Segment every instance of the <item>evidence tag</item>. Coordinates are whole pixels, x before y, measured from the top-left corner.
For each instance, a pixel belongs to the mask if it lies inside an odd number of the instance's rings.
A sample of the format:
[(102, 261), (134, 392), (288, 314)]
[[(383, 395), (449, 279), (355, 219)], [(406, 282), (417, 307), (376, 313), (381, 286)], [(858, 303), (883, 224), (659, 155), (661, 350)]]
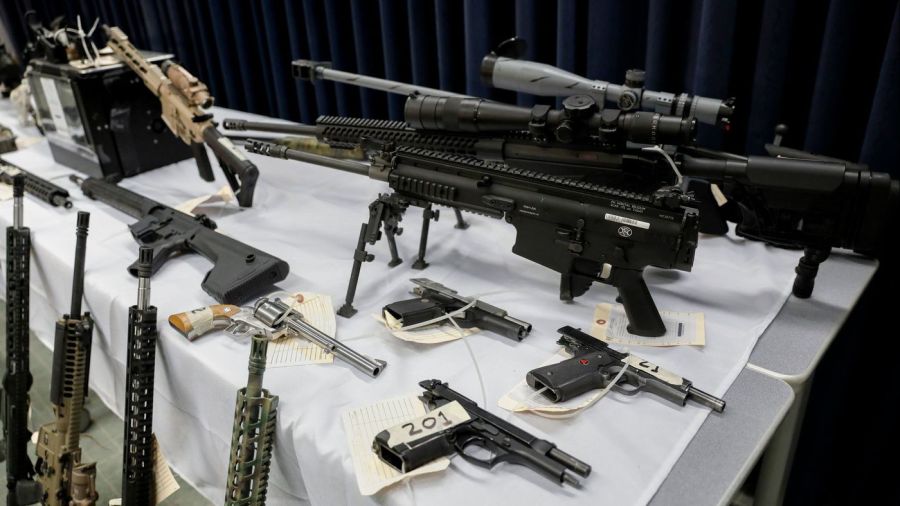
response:
[(643, 371), (665, 382), (675, 386), (680, 386), (685, 382), (682, 377), (644, 359), (634, 355), (630, 354), (625, 357), (623, 361), (630, 366)]
[(453, 401), (437, 408), (422, 416), (387, 429), (388, 434), (387, 445), (392, 448), (402, 444), (407, 444), (433, 435), (456, 426), (470, 421), (471, 417), (465, 408), (457, 401)]

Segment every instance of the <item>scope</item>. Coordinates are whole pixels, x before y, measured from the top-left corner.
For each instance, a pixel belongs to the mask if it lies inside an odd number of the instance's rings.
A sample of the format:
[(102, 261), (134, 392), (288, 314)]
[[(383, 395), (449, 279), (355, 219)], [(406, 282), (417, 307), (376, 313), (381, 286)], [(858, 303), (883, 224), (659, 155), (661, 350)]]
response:
[(475, 98), (411, 95), (407, 100), (404, 110), (406, 122), (414, 129), (460, 132), (524, 131), (539, 139), (570, 143), (594, 139), (607, 144), (622, 144), (626, 141), (641, 144), (676, 144), (681, 145), (693, 143), (696, 131), (696, 120), (641, 111), (625, 112), (614, 109), (599, 111), (594, 99), (585, 95), (577, 95), (565, 98), (562, 109), (552, 109), (544, 104), (528, 108)]
[(592, 80), (547, 64), (517, 59), (524, 52), (525, 44), (521, 39), (513, 38), (504, 42), (482, 60), (481, 75), (485, 84), (498, 88), (542, 96), (556, 96), (565, 97), (575, 94), (585, 94), (594, 98), (602, 110), (606, 102), (611, 102), (619, 109), (625, 111), (641, 110), (676, 116), (726, 128), (730, 126), (730, 116), (734, 113), (733, 99), (721, 100), (683, 93), (678, 95), (644, 89), (645, 71), (633, 68), (626, 72), (625, 84), (620, 85), (598, 80)]

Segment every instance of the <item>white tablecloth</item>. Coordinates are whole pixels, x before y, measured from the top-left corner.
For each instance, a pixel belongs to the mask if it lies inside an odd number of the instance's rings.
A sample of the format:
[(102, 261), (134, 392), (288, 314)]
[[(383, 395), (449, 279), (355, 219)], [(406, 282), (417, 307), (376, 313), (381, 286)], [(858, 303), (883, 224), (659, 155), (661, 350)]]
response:
[[(558, 274), (510, 254), (515, 230), (499, 220), (469, 215), (470, 229), (456, 230), (449, 209), (432, 227), (427, 258), (431, 265), (425, 272), (411, 270), (421, 222), (419, 209), (411, 208), (403, 222), (406, 232), (397, 240), (404, 263), (390, 270), (385, 242), (371, 249), (376, 261), (364, 265), (357, 294), (358, 315), (350, 320), (338, 318), (338, 337), (365, 354), (387, 360), (389, 366), (378, 379), (371, 379), (344, 364), (267, 370), (264, 385), (280, 398), (277, 437), (268, 504), (461, 504), (549, 504), (563, 499), (568, 504), (638, 504), (648, 502), (710, 411), (693, 403), (681, 409), (650, 394), (628, 397), (614, 393), (574, 419), (554, 420), (505, 412), (495, 404), (504, 393), (556, 350), (556, 329), (565, 324), (588, 329), (595, 303), (614, 301), (615, 290), (598, 284), (570, 305), (558, 301)], [(369, 498), (359, 495), (339, 414), (347, 408), (418, 391), (418, 380), (438, 378), (493, 412), (593, 465), (593, 472), (580, 490), (560, 487), (521, 467), (503, 465), (490, 473), (456, 458), (447, 472), (415, 479)], [(167, 315), (214, 303), (198, 286), (210, 265), (196, 254), (170, 260), (152, 279), (152, 303), (159, 308), (160, 337), (157, 357), (154, 429), (172, 466), (214, 503), (223, 499), (236, 390), (246, 384), (248, 348), (220, 332), (190, 343), (166, 324)], [(67, 211), (26, 198), (24, 223), (31, 228), (33, 244), (31, 326), (43, 342), (51, 346), (54, 320), (69, 307), (76, 209), (91, 212), (85, 287), (86, 307), (96, 318), (90, 384), (100, 399), (119, 415), (123, 412), (127, 307), (135, 303), (137, 282), (124, 271), (138, 250), (126, 227), (133, 220), (103, 204), (88, 200), (64, 176), (73, 172), (52, 162), (46, 142), (4, 157), (71, 190), (75, 208)], [(705, 312), (707, 346), (631, 350), (694, 381), (697, 387), (722, 396), (744, 365), (755, 342), (788, 297), (798, 254), (730, 237), (703, 237), (691, 273), (648, 269), (646, 277), (659, 309)], [(386, 184), (302, 163), (255, 158), (261, 173), (253, 209), (219, 208), (209, 211), (223, 232), (289, 261), (293, 272), (279, 288), (329, 293), (337, 306), (342, 304), (360, 224), (367, 216), (367, 205)], [(393, 338), (371, 318), (384, 304), (407, 297), (411, 278), (424, 275), (469, 295), (476, 295), (535, 325), (532, 334), (519, 344), (489, 333), (467, 338), (473, 354), (462, 341), (432, 346), (416, 345)], [(191, 160), (125, 180), (121, 185), (170, 205), (216, 190), (225, 182), (219, 173), (216, 184), (201, 181)], [(6, 227), (12, 220), (11, 202), (0, 203), (0, 223)], [(15, 124), (11, 115), (0, 110), (0, 123)]]

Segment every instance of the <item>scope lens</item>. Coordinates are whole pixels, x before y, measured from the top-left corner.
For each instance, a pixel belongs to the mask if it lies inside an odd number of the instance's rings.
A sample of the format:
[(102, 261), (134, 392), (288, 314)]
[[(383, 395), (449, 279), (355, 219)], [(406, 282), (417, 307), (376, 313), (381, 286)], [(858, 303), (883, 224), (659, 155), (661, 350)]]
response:
[(465, 132), (527, 130), (531, 121), (532, 111), (528, 108), (492, 102), (476, 98), (444, 97), (415, 95), (408, 98), (404, 108), (405, 120), (413, 129), (442, 130), (453, 132)]

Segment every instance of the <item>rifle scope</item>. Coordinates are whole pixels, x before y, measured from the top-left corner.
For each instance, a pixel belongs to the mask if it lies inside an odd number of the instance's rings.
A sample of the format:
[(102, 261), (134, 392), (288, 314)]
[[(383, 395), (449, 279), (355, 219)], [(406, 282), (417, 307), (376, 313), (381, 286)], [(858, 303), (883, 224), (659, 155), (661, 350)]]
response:
[(647, 112), (626, 112), (610, 109), (599, 112), (596, 100), (586, 95), (577, 95), (566, 98), (563, 102), (563, 109), (556, 110), (544, 105), (537, 105), (531, 108), (522, 107), (474, 98), (448, 97), (413, 95), (407, 99), (404, 111), (406, 121), (412, 128), (456, 132), (525, 131), (540, 139), (550, 139), (565, 143), (581, 141), (591, 137), (598, 138), (603, 142), (617, 143), (627, 141), (642, 144), (692, 144), (696, 131), (696, 120)]

